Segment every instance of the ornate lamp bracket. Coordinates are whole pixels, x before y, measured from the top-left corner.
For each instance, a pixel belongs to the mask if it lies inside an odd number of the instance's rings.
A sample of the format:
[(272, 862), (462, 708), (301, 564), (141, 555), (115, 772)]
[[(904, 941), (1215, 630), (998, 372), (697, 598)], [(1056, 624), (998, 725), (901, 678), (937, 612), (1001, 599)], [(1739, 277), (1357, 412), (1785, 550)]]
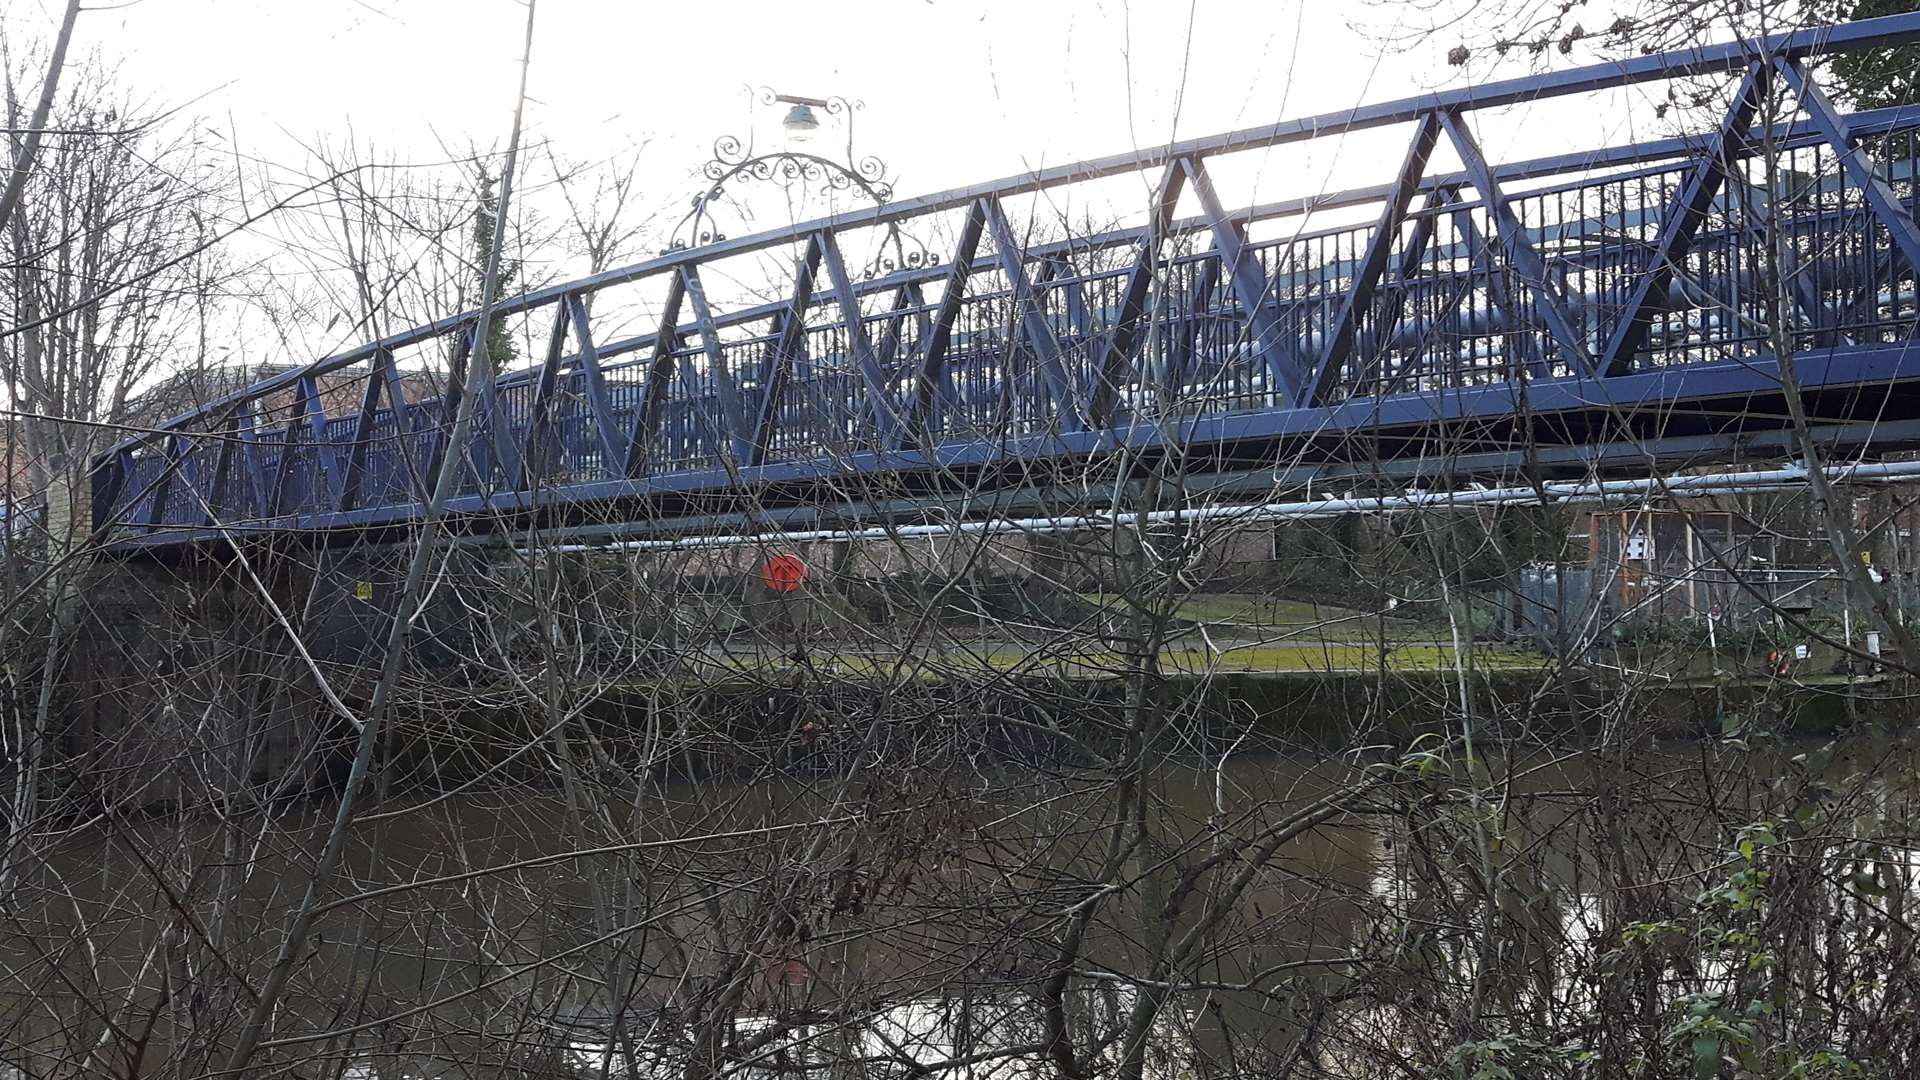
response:
[[(714, 141), (710, 158), (699, 168), (707, 186), (692, 198), (690, 210), (672, 231), (666, 253), (723, 241), (728, 237), (715, 225), (712, 210), (731, 190), (755, 184), (773, 185), (794, 193), (858, 192), (878, 206), (890, 201), (893, 191), (885, 162), (875, 155), (857, 153), (852, 120), (865, 103), (842, 97), (813, 98), (779, 94), (764, 86), (748, 90), (757, 106), (791, 106), (783, 125), (796, 133), (821, 127), (815, 109), (839, 120), (845, 135), (843, 160), (791, 146), (757, 154), (751, 124), (747, 138), (727, 133)], [(905, 236), (894, 223), (887, 223), (887, 240), (865, 273), (870, 277), (900, 269), (932, 265), (935, 257), (921, 242)]]

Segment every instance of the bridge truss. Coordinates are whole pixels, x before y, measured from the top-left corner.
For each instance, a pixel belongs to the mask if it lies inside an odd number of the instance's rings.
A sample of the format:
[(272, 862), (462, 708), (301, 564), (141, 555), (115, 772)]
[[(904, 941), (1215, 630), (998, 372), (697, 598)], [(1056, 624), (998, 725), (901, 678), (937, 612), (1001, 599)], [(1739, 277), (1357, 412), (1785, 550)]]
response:
[[(1100, 466), (1116, 477), (1166, 461), (1230, 488), (1373, 476), (1426, 483), (1529, 466), (1545, 475), (1586, 475), (1743, 454), (1791, 455), (1784, 373), (1826, 444), (1877, 449), (1920, 445), (1920, 351), (1913, 350), (1920, 229), (1915, 226), (1920, 108), (1843, 114), (1818, 86), (1808, 63), (1826, 53), (1920, 42), (1920, 15), (1903, 15), (1406, 99), (1078, 163), (694, 248), (506, 300), (493, 313), (546, 345), (534, 364), (486, 384), (454, 512), (476, 529), (535, 522), (567, 530), (669, 535), (682, 530), (964, 516), (963, 495), (1042, 488)], [(93, 515), (117, 550), (163, 549), (267, 532), (360, 536), (417, 521), (452, 428), (478, 313), (464, 312), (336, 355), (210, 403), (116, 444), (95, 466)], [(1475, 113), (1684, 77), (1725, 75), (1731, 95), (1717, 126), (1698, 135), (1503, 164), (1489, 161), (1476, 134)], [(1397, 168), (1379, 185), (1232, 211), (1216, 187), (1237, 156), (1377, 128), (1405, 132)], [(1044, 212), (1061, 189), (1118, 182), (1151, 192), (1145, 222), (1076, 236)], [(891, 227), (937, 238), (931, 264), (862, 275), (862, 252)], [(726, 283), (764, 276), (769, 265), (788, 271), (781, 300), (754, 299)], [(1792, 356), (1774, 356), (1772, 314), (1784, 307)], [(439, 391), (421, 394), (419, 371), (438, 372)]]

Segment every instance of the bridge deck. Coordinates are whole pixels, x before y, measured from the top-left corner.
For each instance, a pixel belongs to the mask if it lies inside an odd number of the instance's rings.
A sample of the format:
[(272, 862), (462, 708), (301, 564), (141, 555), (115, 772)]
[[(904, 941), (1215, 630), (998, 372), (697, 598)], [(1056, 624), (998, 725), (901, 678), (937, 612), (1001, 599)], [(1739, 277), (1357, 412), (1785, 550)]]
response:
[[(710, 246), (517, 298), (497, 309), (512, 331), (546, 346), (536, 365), (495, 379), (476, 405), (477, 430), (455, 512), (535, 515), (557, 522), (673, 522), (750, 504), (775, 509), (882, 499), (909, 515), (971, 491), (1072, 473), (1126, 448), (1132, 461), (1176, 452), (1197, 471), (1392, 464), (1438, 475), (1528, 455), (1574, 470), (1631, 459), (1621, 446), (1731, 454), (1746, 439), (1778, 448), (1787, 410), (1773, 348), (1774, 282), (1785, 282), (1783, 337), (1812, 416), (1873, 446), (1920, 445), (1920, 356), (1905, 347), (1915, 330), (1920, 109), (1841, 116), (1812, 83), (1801, 60), (1814, 51), (1920, 40), (1920, 16), (1897, 16), (1771, 42), (1773, 61), (1695, 53), (1536, 81), (1535, 94), (1566, 93), (1702, 70), (1729, 70), (1740, 79), (1719, 128), (1701, 136), (1498, 166), (1486, 162), (1467, 122), (1472, 109), (1516, 99), (1516, 83), (1358, 110), (1345, 120), (1402, 124), (1409, 140), (1400, 168), (1379, 187), (1228, 214), (1207, 165), (1230, 152), (1294, 138), (1275, 127), (1264, 144), (1240, 132), (1144, 155), (1136, 167), (1161, 169), (1148, 221), (1139, 228), (1023, 244), (1045, 219), (1016, 220), (1008, 204), (1023, 192), (1120, 170), (1111, 160)], [(462, 370), (476, 319), (468, 312), (264, 382), (116, 446), (95, 469), (95, 513), (122, 550), (196, 543), (236, 530), (361, 531), (415, 520), (447, 439), (458, 394), (408, 398), (413, 369)], [(784, 303), (716, 297), (709, 284), (764, 273), (768, 254), (793, 265)], [(952, 238), (943, 259), (897, 271), (879, 263), (893, 228)], [(1310, 232), (1282, 231), (1302, 210), (1370, 207), (1371, 219)], [(1761, 103), (1777, 89), (1799, 109), (1790, 123), (1757, 130)], [(1430, 176), (1429, 159), (1444, 144), (1464, 167)], [(608, 330), (641, 319), (658, 329), (617, 339)]]

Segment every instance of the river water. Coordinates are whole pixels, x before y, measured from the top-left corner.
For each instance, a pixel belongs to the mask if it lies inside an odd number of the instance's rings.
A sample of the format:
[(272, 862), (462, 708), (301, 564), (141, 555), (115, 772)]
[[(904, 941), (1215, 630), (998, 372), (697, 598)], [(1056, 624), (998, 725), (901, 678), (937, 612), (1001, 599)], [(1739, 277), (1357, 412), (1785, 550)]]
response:
[[(1358, 758), (1166, 754), (1139, 778), (1095, 768), (1043, 768), (965, 754), (889, 761), (828, 753), (834, 732), (812, 732), (821, 752), (807, 768), (715, 779), (644, 782), (607, 763), (580, 762), (574, 791), (474, 785), (447, 797), (386, 803), (357, 824), (345, 871), (333, 884), (261, 1054), (303, 1076), (607, 1075), (783, 1075), (1009, 1077), (1046, 1074), (1063, 1045), (1096, 1073), (1120, 1068), (1130, 1040), (1145, 1048), (1145, 1075), (1388, 1075), (1491, 1010), (1550, 1029), (1591, 1031), (1608, 1000), (1593, 978), (1629, 926), (1703, 919), (1700, 897), (1736, 874), (1755, 822), (1775, 822), (1763, 843), (1819, 826), (1817, 850), (1867, 868), (1878, 909), (1903, 919), (1914, 878), (1898, 844), (1865, 849), (1861, 840), (1909, 836), (1915, 774), (1904, 742), (1861, 738), (1838, 745), (1685, 743), (1609, 755), (1545, 751), (1472, 759), (1458, 746), (1381, 784)], [(97, 1075), (145, 1023), (147, 1062), (217, 1060), (271, 966), (327, 824), (327, 808), (275, 812), (234, 804), (221, 814), (100, 824), (48, 842), (18, 883), (4, 939), (9, 1040), (37, 1075)], [(1656, 998), (1733, 979), (1717, 954), (1661, 960)], [(1843, 978), (1871, 959), (1819, 941), (1806, 946), (1822, 977)], [(1317, 819), (1316, 800), (1357, 787), (1366, 789)], [(1818, 900), (1833, 918), (1854, 916), (1840, 898)], [(1055, 999), (1048, 978), (1070, 972)]]

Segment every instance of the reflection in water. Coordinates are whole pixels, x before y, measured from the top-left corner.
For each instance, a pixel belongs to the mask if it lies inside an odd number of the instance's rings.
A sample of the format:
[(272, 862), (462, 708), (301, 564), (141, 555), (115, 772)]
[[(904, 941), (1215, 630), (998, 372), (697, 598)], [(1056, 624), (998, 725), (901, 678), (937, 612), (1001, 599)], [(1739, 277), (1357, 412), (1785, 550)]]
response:
[[(1871, 1043), (1885, 1012), (1909, 1001), (1914, 855), (1899, 837), (1912, 811), (1906, 748), (1859, 742), (1829, 761), (1711, 746), (1601, 758), (1567, 754), (1475, 761), (1457, 757), (1387, 774), (1351, 762), (1244, 756), (1203, 767), (1164, 760), (1143, 777), (940, 762), (650, 786), (609, 779), (593, 798), (461, 795), (368, 821), (314, 952), (297, 963), (277, 1061), (323, 1057), (350, 1080), (464, 1075), (998, 1077), (1054, 1075), (1063, 1059), (1092, 1074), (1382, 1076), (1502, 1055), (1547, 1075), (1582, 1053), (1690, 1063), (1676, 1025), (1762, 1002), (1769, 1016), (1792, 1011), (1834, 1045)], [(44, 1076), (100, 1070), (74, 1064), (114, 1038), (82, 1008), (89, 991), (111, 1001), (164, 987), (149, 1055), (188, 1054), (227, 1040), (248, 993), (228, 972), (266, 970), (321, 822), (166, 822), (70, 841), (14, 907), (5, 947), (13, 1046), (38, 1048)], [(1316, 800), (1358, 784), (1365, 790), (1323, 814)]]
[[(888, 1060), (929, 1078), (976, 1077), (982, 1080), (1031, 1075), (1035, 1071), (1030, 1050), (1043, 1036), (1043, 1022), (1032, 1003), (1010, 995), (992, 995), (976, 1001), (934, 997), (894, 1005), (864, 1016), (860, 1024), (788, 1025), (771, 1017), (741, 1017), (734, 1028), (744, 1042), (778, 1030), (780, 1041), (757, 1061), (750, 1058), (732, 1070), (731, 1076), (764, 1077), (825, 1073), (847, 1060)], [(669, 1032), (653, 1028), (636, 1041), (637, 1077), (685, 1077), (694, 1061), (683, 1049), (691, 1042), (691, 1031)], [(1098, 1025), (1119, 1026), (1138, 999), (1132, 988), (1107, 988), (1075, 993), (1075, 1005)], [(577, 1072), (594, 1075), (628, 1076), (622, 1054), (611, 1043), (579, 1041), (569, 1047), (568, 1061)], [(1182, 1026), (1169, 1019), (1158, 1021), (1153, 1038), (1163, 1048), (1177, 1045)], [(953, 1063), (967, 1056), (981, 1059), (965, 1065)], [(1110, 1069), (1118, 1063), (1109, 1056), (1103, 1064)]]

